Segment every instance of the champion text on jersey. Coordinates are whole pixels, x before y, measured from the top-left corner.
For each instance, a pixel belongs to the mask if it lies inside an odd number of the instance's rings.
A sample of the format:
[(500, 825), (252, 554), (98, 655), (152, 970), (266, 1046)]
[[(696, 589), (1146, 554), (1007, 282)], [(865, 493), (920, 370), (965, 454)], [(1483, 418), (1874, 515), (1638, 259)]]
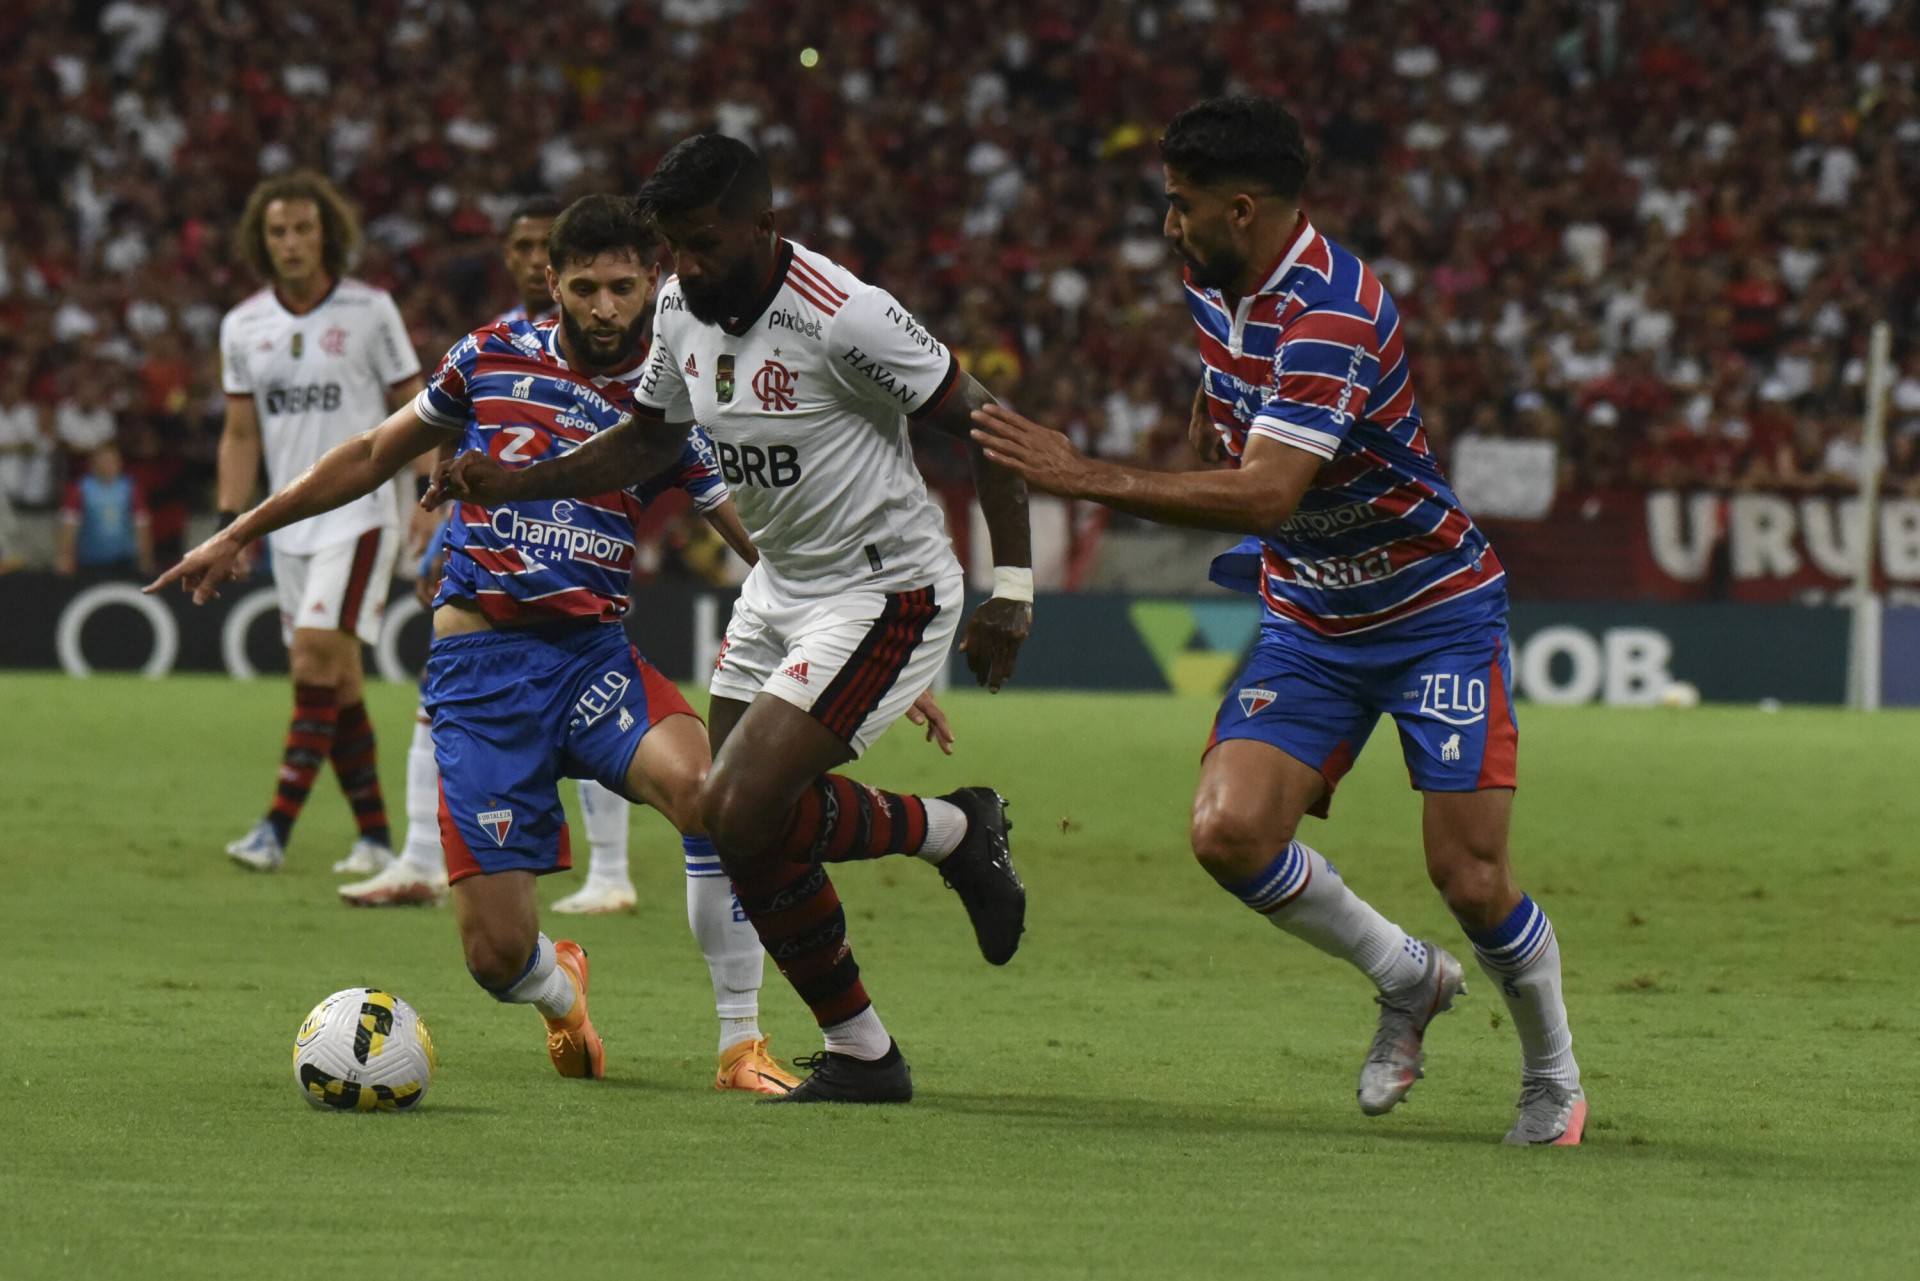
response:
[(484, 828), (488, 830), (495, 840), (497, 845), (504, 845), (505, 838), (513, 823), (513, 811), (509, 808), (481, 812), (476, 815), (477, 822)]
[(491, 509), (488, 526), (497, 537), (532, 549), (549, 549), (570, 559), (584, 559), (615, 567), (623, 567), (632, 556), (632, 545), (591, 528), (573, 525), (567, 517), (569, 505), (564, 500), (554, 504), (555, 520), (549, 521), (527, 516), (512, 506)]
[(752, 385), (763, 409), (778, 412), (786, 412), (797, 408), (794, 392), (797, 376), (792, 370), (772, 359), (768, 359), (753, 377)]

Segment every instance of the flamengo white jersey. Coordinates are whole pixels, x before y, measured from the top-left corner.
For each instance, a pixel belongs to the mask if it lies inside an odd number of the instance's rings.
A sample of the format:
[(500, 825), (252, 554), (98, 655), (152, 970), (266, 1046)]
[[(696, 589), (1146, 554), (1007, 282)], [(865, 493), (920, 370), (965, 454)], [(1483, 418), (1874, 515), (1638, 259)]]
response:
[(662, 286), (656, 310), (653, 350), (635, 391), (638, 412), (674, 423), (697, 421), (714, 442), (723, 477), (761, 556), (760, 566), (788, 596), (827, 597), (853, 586), (890, 591), (917, 589), (960, 572), (943, 521), (913, 460), (907, 422), (940, 405), (960, 376), (955, 358), (886, 291), (864, 283), (830, 259), (782, 240), (772, 282), (745, 314), (725, 326), (701, 324), (687, 311), (677, 275)]
[[(251, 395), (256, 406), (270, 490), (282, 490), (333, 447), (381, 422), (388, 415), (387, 394), (391, 387), (420, 373), (420, 364), (394, 302), (385, 291), (346, 277), (314, 308), (297, 316), (284, 307), (271, 288), (257, 292), (225, 315), (220, 332), (223, 389), (229, 396)], [(275, 551), (307, 555), (379, 527), (396, 527), (400, 520), (398, 479), (355, 501), (271, 534)]]

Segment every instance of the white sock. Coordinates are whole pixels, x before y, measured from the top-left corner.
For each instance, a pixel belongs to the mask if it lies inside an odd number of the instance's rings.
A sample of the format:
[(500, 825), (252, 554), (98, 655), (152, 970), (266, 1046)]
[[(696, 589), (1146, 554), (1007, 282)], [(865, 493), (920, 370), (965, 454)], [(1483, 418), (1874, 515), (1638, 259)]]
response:
[(439, 775), (428, 722), (417, 716), (407, 756), (406, 797), (407, 829), (401, 858), (424, 879), (442, 879), (446, 873), (438, 821), (439, 793)]
[(968, 829), (968, 821), (964, 810), (954, 803), (936, 798), (925, 798), (923, 802), (927, 818), (927, 831), (924, 843), (916, 855), (936, 865), (960, 846)]
[(1295, 840), (1263, 872), (1239, 884), (1222, 886), (1277, 927), (1364, 971), (1384, 993), (1417, 984), (1425, 974), (1426, 948), (1352, 892), (1322, 855)]
[(1580, 1088), (1580, 1072), (1572, 1051), (1572, 1039), (1564, 1000), (1560, 956), (1556, 936), (1546, 914), (1525, 895), (1506, 920), (1492, 931), (1469, 935), (1481, 967), (1500, 989), (1522, 1046), (1523, 1078), (1553, 1081), (1569, 1088)]
[(721, 1023), (719, 1050), (723, 1052), (741, 1040), (758, 1039), (758, 996), (762, 981), (765, 953), (754, 928), (741, 911), (717, 853), (705, 837), (683, 837), (688, 921), (708, 966), (712, 982), (716, 1011)]
[(562, 1019), (571, 1011), (578, 994), (571, 976), (557, 965), (551, 940), (542, 932), (537, 938), (535, 948), (521, 977), (504, 990), (493, 991), (493, 995), (501, 1002), (531, 1004), (547, 1019)]
[(825, 1050), (867, 1061), (877, 1060), (885, 1056), (893, 1041), (870, 1004), (867, 1009), (845, 1021), (823, 1027)]
[(628, 847), (631, 805), (626, 799), (594, 780), (579, 780), (579, 794), (584, 826), (590, 846), (588, 884), (629, 887)]

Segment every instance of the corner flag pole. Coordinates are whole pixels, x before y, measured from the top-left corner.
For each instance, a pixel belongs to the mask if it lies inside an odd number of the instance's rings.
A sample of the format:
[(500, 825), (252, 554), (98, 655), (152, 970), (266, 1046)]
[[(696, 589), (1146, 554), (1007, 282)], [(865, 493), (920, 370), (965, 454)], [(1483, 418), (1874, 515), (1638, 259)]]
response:
[(1876, 710), (1880, 707), (1882, 650), (1882, 601), (1875, 592), (1873, 578), (1877, 547), (1879, 490), (1885, 455), (1886, 423), (1890, 381), (1890, 325), (1880, 320), (1871, 329), (1865, 383), (1866, 401), (1863, 426), (1864, 463), (1860, 481), (1860, 490), (1847, 685), (1848, 705), (1859, 710)]

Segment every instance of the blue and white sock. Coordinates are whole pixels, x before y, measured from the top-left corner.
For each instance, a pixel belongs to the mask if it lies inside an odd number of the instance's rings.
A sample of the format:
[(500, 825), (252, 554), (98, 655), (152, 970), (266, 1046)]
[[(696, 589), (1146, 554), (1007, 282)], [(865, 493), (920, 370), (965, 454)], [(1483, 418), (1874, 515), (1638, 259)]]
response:
[(730, 881), (709, 838), (683, 835), (688, 918), (691, 929), (708, 965), (720, 1027), (719, 1049), (722, 1053), (739, 1042), (761, 1038), (757, 1016), (765, 953), (756, 931), (739, 907)]
[(1560, 957), (1556, 935), (1545, 913), (1525, 894), (1516, 908), (1493, 931), (1467, 932), (1481, 967), (1500, 989), (1521, 1042), (1524, 1079), (1547, 1080), (1571, 1088), (1579, 1088), (1580, 1073), (1572, 1052), (1572, 1040), (1564, 1001)]
[(503, 988), (488, 988), (489, 993), (503, 1003), (531, 1004), (547, 1019), (563, 1019), (572, 1009), (578, 993), (570, 974), (557, 965), (552, 942), (541, 932), (525, 967), (518, 978)]
[(1330, 863), (1305, 844), (1294, 840), (1255, 878), (1222, 886), (1277, 927), (1364, 971), (1384, 993), (1400, 990), (1420, 982), (1425, 973), (1428, 949), (1351, 891)]

